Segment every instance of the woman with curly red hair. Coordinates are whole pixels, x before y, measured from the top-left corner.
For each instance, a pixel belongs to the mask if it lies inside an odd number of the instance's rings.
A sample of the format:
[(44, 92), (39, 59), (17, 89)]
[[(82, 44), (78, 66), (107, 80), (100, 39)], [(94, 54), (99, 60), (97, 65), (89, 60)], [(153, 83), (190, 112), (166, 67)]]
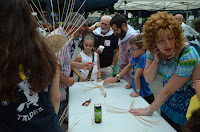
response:
[(155, 14), (151, 15), (144, 25), (143, 30), (143, 39), (145, 47), (148, 51), (147, 52), (147, 58), (146, 65), (144, 71), (144, 77), (148, 83), (154, 82), (158, 73), (162, 77), (163, 87), (153, 103), (149, 107), (129, 110), (135, 115), (150, 115), (159, 108), (161, 109), (161, 114), (164, 119), (173, 127), (179, 132), (181, 132), (181, 127), (186, 121), (186, 114), (190, 99), (195, 93), (195, 92), (191, 85), (191, 76), (194, 69), (199, 62), (199, 56), (197, 52), (194, 47), (190, 47), (184, 50), (182, 54), (180, 54), (182, 50), (188, 43), (186, 43), (180, 24), (173, 15), (166, 12), (158, 12)]

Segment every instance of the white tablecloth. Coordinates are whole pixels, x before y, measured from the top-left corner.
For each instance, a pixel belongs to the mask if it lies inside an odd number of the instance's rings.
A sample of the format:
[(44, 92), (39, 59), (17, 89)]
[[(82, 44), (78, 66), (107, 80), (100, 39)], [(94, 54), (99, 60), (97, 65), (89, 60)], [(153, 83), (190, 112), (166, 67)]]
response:
[[(78, 122), (77, 126), (74, 126), (71, 132), (143, 132), (147, 130), (147, 132), (176, 132), (156, 111), (152, 116), (141, 116), (147, 120), (156, 121), (160, 122), (156, 124), (149, 123), (145, 121), (141, 120), (142, 122), (153, 127), (148, 127), (137, 120), (132, 114), (128, 113), (116, 113), (108, 112), (104, 105), (105, 103), (115, 107), (129, 110), (133, 98), (128, 95), (134, 90), (132, 89), (125, 89), (124, 87), (127, 81), (121, 80), (122, 82), (109, 85), (105, 87), (105, 91), (107, 95), (106, 98), (103, 97), (99, 89), (93, 89), (86, 92), (82, 92), (88, 88), (96, 86), (90, 82), (76, 82), (73, 86), (69, 88), (69, 111), (68, 128), (71, 128), (74, 124)], [(102, 123), (98, 124), (94, 123), (92, 126), (92, 121), (94, 110), (94, 104), (102, 104)], [(143, 98), (139, 96), (134, 98), (134, 108), (140, 108), (145, 107), (149, 105)], [(91, 104), (88, 106), (82, 106), (82, 103), (91, 98)], [(94, 82), (100, 85), (102, 85), (103, 82), (98, 83)]]

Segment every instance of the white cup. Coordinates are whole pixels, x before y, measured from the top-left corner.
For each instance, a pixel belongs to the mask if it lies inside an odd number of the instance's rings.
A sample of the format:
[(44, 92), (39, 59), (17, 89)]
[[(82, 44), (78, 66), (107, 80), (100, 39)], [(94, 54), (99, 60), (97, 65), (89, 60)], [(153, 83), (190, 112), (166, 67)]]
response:
[(99, 48), (102, 53), (105, 47), (101, 45), (100, 44)]

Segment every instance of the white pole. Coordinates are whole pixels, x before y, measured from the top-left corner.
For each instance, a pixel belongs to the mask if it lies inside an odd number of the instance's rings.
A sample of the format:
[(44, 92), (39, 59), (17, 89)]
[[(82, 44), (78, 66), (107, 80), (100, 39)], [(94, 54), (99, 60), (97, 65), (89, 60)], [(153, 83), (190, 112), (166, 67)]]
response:
[(189, 10), (188, 12), (188, 6), (190, 5), (187, 5), (187, 9), (186, 16), (186, 24), (188, 24), (188, 16), (189, 18), (188, 14)]
[(126, 14), (126, 7), (127, 1), (124, 1), (124, 14)]

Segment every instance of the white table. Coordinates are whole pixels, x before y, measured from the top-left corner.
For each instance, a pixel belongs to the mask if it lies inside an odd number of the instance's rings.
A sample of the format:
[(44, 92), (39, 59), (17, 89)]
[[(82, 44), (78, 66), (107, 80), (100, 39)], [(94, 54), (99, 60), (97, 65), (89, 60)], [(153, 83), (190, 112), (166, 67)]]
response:
[[(113, 106), (124, 109), (129, 109), (133, 98), (128, 95), (134, 90), (132, 89), (125, 89), (124, 86), (127, 82), (122, 79), (120, 83), (110, 84), (112, 85), (104, 87), (107, 95), (106, 98), (103, 97), (99, 89), (95, 89), (88, 91), (84, 93), (83, 91), (87, 89), (87, 86), (96, 86), (90, 82), (76, 82), (73, 86), (69, 88), (69, 112), (68, 127), (71, 128), (77, 121), (78, 123), (70, 132), (143, 132), (147, 130), (147, 132), (176, 132), (156, 111), (152, 116), (141, 116), (147, 120), (156, 121), (160, 122), (156, 124), (149, 123), (144, 121), (143, 122), (153, 127), (151, 128), (143, 124), (136, 119), (132, 114), (128, 113), (114, 113), (108, 112), (104, 104), (106, 103)], [(102, 123), (98, 124), (94, 123), (92, 126), (92, 119), (94, 111), (94, 104), (102, 104)], [(134, 108), (140, 108), (145, 107), (149, 105), (142, 97), (135, 97)], [(91, 104), (88, 106), (82, 106), (82, 103), (91, 98)], [(97, 83), (101, 85), (103, 82)]]

